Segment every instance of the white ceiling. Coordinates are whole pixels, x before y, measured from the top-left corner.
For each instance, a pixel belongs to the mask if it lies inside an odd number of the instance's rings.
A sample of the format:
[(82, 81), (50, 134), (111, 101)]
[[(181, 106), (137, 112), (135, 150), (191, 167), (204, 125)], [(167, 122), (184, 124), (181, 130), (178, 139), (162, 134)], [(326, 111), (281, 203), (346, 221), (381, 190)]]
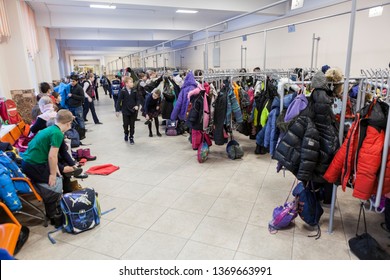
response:
[[(99, 55), (126, 55), (161, 43), (245, 13), (254, 11), (265, 6), (280, 1), (274, 0), (149, 0), (117, 0), (111, 1), (97, 0), (93, 1), (87, 0), (27, 0), (26, 2), (35, 10), (37, 25), (49, 27), (51, 37), (56, 39), (60, 48), (73, 56), (89, 54), (93, 56)], [(229, 22), (228, 27), (218, 26), (211, 30), (217, 33), (229, 31), (251, 25), (258, 24), (306, 11), (346, 1), (340, 0), (306, 0), (304, 8), (299, 10), (290, 11), (291, 2), (289, 1), (244, 18)], [(116, 4), (116, 10), (92, 9), (89, 4)], [(177, 14), (176, 9), (184, 9), (199, 10), (197, 14)], [(181, 47), (190, 43), (190, 36), (175, 43), (175, 47)]]

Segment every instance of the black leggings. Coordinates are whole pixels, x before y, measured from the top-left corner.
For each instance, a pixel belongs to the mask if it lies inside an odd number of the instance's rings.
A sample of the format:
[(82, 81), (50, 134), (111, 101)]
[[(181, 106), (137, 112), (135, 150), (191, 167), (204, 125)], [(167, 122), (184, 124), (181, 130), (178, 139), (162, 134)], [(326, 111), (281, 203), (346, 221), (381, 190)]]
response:
[[(154, 119), (153, 117), (156, 129), (156, 132), (158, 135), (159, 131), (159, 122), (158, 117), (155, 117)], [(151, 133), (152, 135), (152, 125), (151, 121), (148, 125), (150, 135)]]

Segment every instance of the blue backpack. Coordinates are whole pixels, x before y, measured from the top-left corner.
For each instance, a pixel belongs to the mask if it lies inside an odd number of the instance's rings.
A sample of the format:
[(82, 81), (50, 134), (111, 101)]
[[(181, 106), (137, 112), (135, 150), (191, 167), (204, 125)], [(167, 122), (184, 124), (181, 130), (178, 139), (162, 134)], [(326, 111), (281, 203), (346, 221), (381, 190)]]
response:
[(63, 195), (60, 202), (61, 209), (64, 215), (64, 222), (63, 226), (65, 230), (70, 233), (75, 233), (75, 234), (91, 229), (100, 224), (101, 211), (97, 196), (95, 191), (91, 188), (87, 188), (80, 190), (71, 192)]
[(121, 89), (120, 85), (120, 81), (118, 80), (113, 80), (111, 86), (112, 91), (112, 95), (119, 95), (119, 93)]
[(61, 198), (60, 203), (60, 207), (63, 214), (63, 226), (53, 231), (48, 233), (48, 237), (53, 244), (57, 242), (49, 235), (55, 232), (62, 229), (69, 233), (77, 234), (87, 230), (91, 229), (100, 224), (101, 211), (96, 192), (91, 188), (84, 188), (84, 189), (64, 194)]
[(293, 189), (293, 195), (298, 202), (298, 214), (308, 225), (317, 227), (317, 234), (308, 237), (316, 237), (316, 239), (319, 239), (321, 235), (321, 230), (319, 225), (319, 221), (324, 211), (317, 198), (315, 189), (313, 185), (310, 181), (305, 188), (304, 184), (301, 182)]

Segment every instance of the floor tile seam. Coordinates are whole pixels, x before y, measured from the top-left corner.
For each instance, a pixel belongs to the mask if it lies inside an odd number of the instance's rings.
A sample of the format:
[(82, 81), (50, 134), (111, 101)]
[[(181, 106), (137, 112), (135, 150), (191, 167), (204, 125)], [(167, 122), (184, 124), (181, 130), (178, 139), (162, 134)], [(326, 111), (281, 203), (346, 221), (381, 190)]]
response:
[(253, 202), (252, 208), (251, 210), (248, 218), (243, 231), (240, 238), (237, 248), (237, 252), (242, 242), (243, 237), (248, 227), (248, 223), (250, 219), (251, 215), (252, 217), (253, 210), (256, 204), (256, 202), (259, 196), (259, 194), (263, 186), (264, 181), (266, 176), (268, 173), (269, 169), (271, 165), (269, 165), (267, 171), (264, 176), (262, 182), (261, 182), (259, 190), (257, 192), (256, 198), (254, 204)]
[[(78, 249), (82, 249), (88, 251), (99, 254), (100, 255), (106, 256), (107, 257), (112, 258), (116, 260), (120, 260), (121, 259), (113, 256), (108, 255), (108, 254), (96, 251), (92, 249), (79, 246), (78, 245), (75, 251)], [(78, 259), (71, 259), (74, 260), (80, 260)], [(68, 258), (71, 254), (70, 254), (67, 256)], [(73, 250), (72, 254), (73, 252), (74, 252)]]
[[(228, 248), (219, 246), (212, 244), (207, 243), (200, 241), (194, 240), (190, 238), (188, 240), (180, 252), (176, 257), (175, 259), (177, 259), (180, 254), (190, 241), (193, 242), (213, 247), (220, 249), (227, 250), (234, 252), (235, 252), (235, 250)], [(234, 258), (234, 255), (233, 256)], [(233, 258), (232, 259), (233, 261)]]
[[(345, 229), (344, 222), (343, 214), (341, 210), (339, 200), (337, 198), (337, 192), (336, 195), (336, 200), (337, 206), (339, 210), (341, 223), (342, 229), (344, 234), (343, 235), (345, 239), (346, 243), (346, 244), (348, 247), (349, 248), (349, 245)], [(354, 256), (351, 250), (349, 249), (348, 252), (348, 254), (350, 258), (350, 260), (353, 260), (353, 256)], [(334, 231), (334, 227), (332, 230)]]
[(207, 215), (207, 214), (210, 210), (214, 205), (217, 199), (216, 199), (211, 206), (207, 212), (207, 213), (205, 213), (201, 220), (196, 227), (190, 236), (185, 244), (176, 257), (177, 260), (177, 258), (185, 247), (186, 247), (189, 241), (193, 237), (195, 233), (198, 229), (199, 227), (202, 223)]

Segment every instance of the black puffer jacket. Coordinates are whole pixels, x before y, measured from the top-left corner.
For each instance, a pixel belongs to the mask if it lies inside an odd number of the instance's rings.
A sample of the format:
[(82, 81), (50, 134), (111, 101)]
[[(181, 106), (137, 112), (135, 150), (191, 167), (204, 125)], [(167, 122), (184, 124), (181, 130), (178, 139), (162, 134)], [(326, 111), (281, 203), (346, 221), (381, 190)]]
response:
[(331, 162), (336, 152), (339, 148), (339, 139), (338, 134), (339, 128), (331, 107), (333, 102), (332, 98), (328, 94), (328, 92), (323, 89), (315, 89), (311, 95), (311, 104), (308, 105), (312, 107), (311, 113), (313, 114), (311, 117), (319, 133), (320, 141), (320, 155), (313, 176), (312, 180), (319, 183), (326, 182), (322, 177), (325, 173)]
[(275, 151), (273, 158), (279, 161), (280, 164), (284, 166), (296, 176), (298, 180), (307, 181), (312, 178), (312, 174), (316, 167), (319, 155), (319, 149), (320, 145), (319, 140), (320, 139), (318, 130), (316, 128), (314, 123), (310, 117), (302, 113), (291, 125), (286, 133), (281, 140)]

